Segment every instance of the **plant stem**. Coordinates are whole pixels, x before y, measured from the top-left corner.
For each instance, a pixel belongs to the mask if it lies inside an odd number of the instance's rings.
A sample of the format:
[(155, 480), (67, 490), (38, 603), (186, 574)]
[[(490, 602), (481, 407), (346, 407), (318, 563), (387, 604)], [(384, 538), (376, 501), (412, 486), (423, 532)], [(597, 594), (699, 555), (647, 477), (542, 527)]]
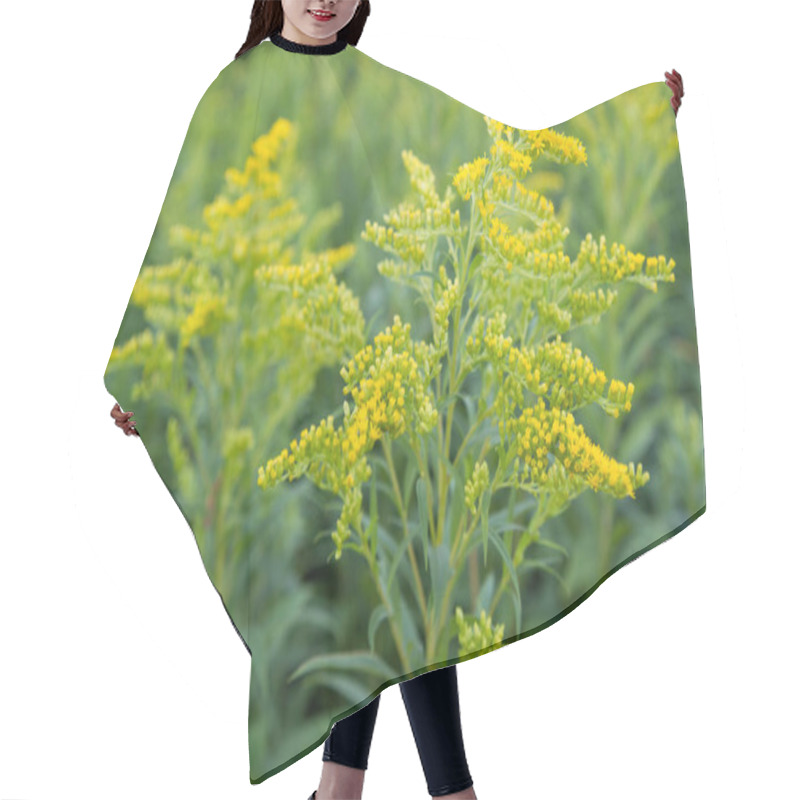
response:
[(377, 564), (372, 555), (371, 550), (365, 536), (360, 520), (357, 520), (357, 529), (360, 536), (361, 546), (359, 550), (367, 560), (374, 581), (383, 603), (388, 611), (388, 619), (404, 672), (411, 672), (410, 662), (404, 648), (402, 637), (396, 623), (394, 610), (384, 591)]
[[(466, 279), (469, 269), (468, 263), (476, 233), (475, 228), (476, 206), (474, 193), (471, 200), (470, 222), (466, 250), (462, 251), (462, 259), (455, 266), (456, 275), (461, 285), (461, 290), (456, 302), (451, 349), (449, 356), (449, 376), (447, 390), (448, 397), (452, 395), (459, 389), (456, 383), (456, 361), (461, 348), (460, 337), (462, 333), (460, 324), (463, 301), (467, 288)], [(456, 404), (455, 400), (448, 405), (445, 440), (439, 475), (439, 515), (435, 541), (437, 546), (443, 542), (447, 503), (447, 470), (445, 466), (449, 463), (453, 424)]]
[(392, 483), (397, 501), (397, 507), (402, 519), (405, 540), (408, 546), (409, 556), (417, 589), (417, 595), (420, 609), (426, 622), (426, 638), (428, 633), (428, 613), (426, 600), (415, 555), (411, 538), (408, 527), (407, 515), (395, 470), (388, 437), (384, 435), (381, 440)]

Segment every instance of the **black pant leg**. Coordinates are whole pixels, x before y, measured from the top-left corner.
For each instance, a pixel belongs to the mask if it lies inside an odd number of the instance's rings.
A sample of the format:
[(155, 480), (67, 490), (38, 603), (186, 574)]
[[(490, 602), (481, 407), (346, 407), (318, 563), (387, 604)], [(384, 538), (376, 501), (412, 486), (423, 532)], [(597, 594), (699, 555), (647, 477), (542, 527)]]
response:
[(435, 797), (466, 789), (473, 785), (466, 758), (461, 727), (456, 668), (455, 664), (445, 668), (431, 671), (399, 684), (425, 775), (430, 795)]
[(322, 761), (330, 761), (363, 770), (367, 769), (368, 758), (374, 730), (381, 695), (378, 695), (374, 700), (353, 714), (334, 723), (329, 736), (325, 742)]

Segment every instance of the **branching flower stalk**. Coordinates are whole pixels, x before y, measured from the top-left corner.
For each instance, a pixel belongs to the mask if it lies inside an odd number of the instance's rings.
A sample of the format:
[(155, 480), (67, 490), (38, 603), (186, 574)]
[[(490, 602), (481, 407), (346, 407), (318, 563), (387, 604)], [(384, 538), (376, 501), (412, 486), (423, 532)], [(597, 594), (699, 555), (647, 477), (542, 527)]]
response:
[[(249, 512), (249, 492), (259, 459), (256, 447), (269, 446), (295, 413), (298, 402), (312, 390), (315, 376), (324, 366), (335, 365), (364, 346), (364, 320), (358, 301), (337, 276), (356, 251), (352, 243), (316, 252), (304, 246), (300, 237), (310, 229), (322, 235), (341, 217), (341, 207), (319, 209), (310, 217), (299, 210), (297, 201), (288, 194), (283, 167), (291, 165), (298, 132), (288, 120), (278, 119), (267, 133), (257, 138), (243, 168), (226, 169), (222, 191), (204, 208), (202, 228), (176, 223), (169, 228), (169, 242), (176, 255), (169, 263), (143, 266), (132, 291), (132, 305), (142, 307), (147, 327), (112, 350), (109, 371), (141, 367), (141, 378), (134, 386), (130, 400), (156, 402), (167, 417), (167, 448), (174, 472), (174, 494), (196, 535), (208, 572), (223, 597), (244, 584), (237, 575), (243, 518)], [(286, 360), (286, 353), (303, 352), (302, 362)]]
[[(564, 549), (540, 537), (542, 526), (588, 488), (619, 498), (633, 498), (650, 477), (640, 464), (621, 464), (594, 444), (572, 413), (594, 402), (613, 418), (632, 410), (633, 383), (610, 379), (564, 337), (577, 326), (597, 323), (619, 296), (612, 286), (631, 281), (656, 292), (659, 281), (674, 281), (674, 260), (629, 252), (624, 245), (586, 236), (574, 261), (562, 249), (569, 230), (556, 219), (552, 202), (521, 183), (540, 157), (575, 166), (587, 162), (585, 150), (578, 139), (548, 129), (520, 131), (484, 116), (492, 141), (491, 152), (461, 166), (440, 198), (432, 169), (407, 150), (401, 155), (416, 197), (400, 203), (383, 216), (385, 226), (368, 220), (361, 237), (392, 256), (377, 263), (378, 273), (417, 292), (429, 314), (431, 342), (411, 337), (411, 323), (398, 317), (342, 365), (344, 414), (338, 427), (329, 416), (306, 430), (258, 470), (258, 484), (265, 489), (304, 476), (344, 501), (332, 536), (336, 561), (347, 548), (365, 557), (388, 618), (402, 668), (410, 666), (413, 652), (398, 628), (407, 601), (393, 585), (397, 570), (408, 570), (423, 628), (426, 663), (449, 657), (450, 633), (457, 633), (462, 655), (501, 643), (505, 625), (493, 626), (492, 617), (510, 582), (515, 590), (516, 631), (520, 632), (519, 574), (526, 568), (551, 568), (524, 559), (531, 545)], [(471, 602), (475, 606), (479, 545), (483, 545), (483, 567), (487, 570), (489, 542), (499, 551), (502, 574), (489, 607), (466, 618), (460, 605), (451, 609), (451, 594), (464, 592), (460, 577), (468, 557), (471, 565)], [(450, 573), (444, 590), (427, 596), (413, 547), (419, 540), (428, 569), (430, 551), (448, 547)], [(394, 521), (377, 505), (375, 483), (384, 484), (369, 462), (383, 464), (396, 514)], [(468, 224), (451, 207), (457, 196), (471, 204)], [(403, 492), (400, 484), (416, 488), (416, 509)], [(361, 502), (366, 488), (371, 499), (368, 515)], [(376, 558), (381, 528), (383, 558)], [(510, 504), (499, 498), (503, 490), (510, 492)], [(455, 442), (456, 422), (465, 433)], [(514, 230), (506, 219), (523, 220)], [(389, 535), (394, 526), (400, 541)]]

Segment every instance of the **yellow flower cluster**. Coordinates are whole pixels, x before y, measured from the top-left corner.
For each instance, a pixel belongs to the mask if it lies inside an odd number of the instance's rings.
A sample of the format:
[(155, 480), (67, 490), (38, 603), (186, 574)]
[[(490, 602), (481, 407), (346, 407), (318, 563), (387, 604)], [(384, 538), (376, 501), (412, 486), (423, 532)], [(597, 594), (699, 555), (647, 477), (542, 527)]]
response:
[(619, 416), (620, 410), (627, 412), (631, 410), (634, 391), (634, 386), (631, 382), (626, 383), (612, 378), (608, 392), (608, 404), (605, 409), (615, 418)]
[(457, 233), (460, 227), (460, 210), (452, 211), (447, 205), (429, 206), (420, 209), (410, 203), (402, 202), (395, 208), (383, 215), (383, 219), (396, 230), (409, 231), (417, 231), (422, 238), (430, 238), (440, 233), (451, 234)]
[(575, 137), (566, 135), (548, 128), (539, 130), (525, 130), (521, 132), (521, 145), (536, 157), (545, 154), (554, 160), (560, 163), (587, 164), (587, 155), (584, 145)]
[(541, 379), (539, 367), (535, 363), (530, 349), (513, 345), (511, 336), (505, 336), (506, 316), (504, 312), (498, 311), (487, 319), (482, 314), (476, 317), (472, 332), (465, 341), (466, 358), (464, 364), (466, 369), (471, 369), (483, 361), (488, 361), (496, 367), (498, 388), (496, 402), (496, 411), (499, 429), (502, 435), (505, 427), (505, 419), (513, 412), (514, 408), (524, 405), (524, 388), (536, 394), (543, 394), (549, 388)]
[(383, 259), (377, 263), (376, 268), (377, 272), (383, 276), (396, 281), (410, 285), (413, 283), (412, 274), (417, 271), (417, 267), (412, 267), (409, 263), (396, 260), (388, 257), (388, 259)]
[(280, 119), (272, 127), (270, 131), (255, 140), (243, 171), (232, 167), (225, 171), (226, 189), (203, 208), (204, 230), (196, 230), (180, 223), (170, 226), (169, 237), (170, 245), (192, 253), (192, 257), (204, 264), (230, 260), (250, 270), (254, 264), (279, 260), (283, 257), (283, 241), (309, 221), (300, 213), (296, 198), (281, 198), (284, 189), (279, 172), (271, 168), (279, 155), (283, 154), (282, 163), (292, 153), (282, 153), (297, 140), (295, 129), (286, 119)]
[(142, 380), (135, 384), (131, 392), (131, 401), (135, 402), (141, 398), (151, 396), (153, 392), (166, 387), (167, 383), (171, 378), (175, 355), (168, 343), (165, 331), (159, 329), (154, 335), (152, 329), (149, 328), (131, 337), (124, 345), (113, 347), (108, 364), (134, 364), (143, 366)]
[(324, 210), (315, 215), (313, 222), (309, 223), (307, 215), (301, 212), (295, 198), (288, 198), (282, 202), (271, 200), (259, 203), (251, 219), (238, 221), (225, 235), (217, 235), (216, 241), (212, 233), (204, 233), (202, 242), (207, 247), (230, 256), (237, 265), (247, 260), (244, 266), (248, 269), (252, 269), (253, 265), (267, 263), (283, 263), (289, 259), (285, 242), (304, 226), (312, 225), (325, 214)]
[(472, 192), (477, 190), (479, 182), (484, 176), (490, 160), (482, 156), (460, 166), (452, 182), (463, 199), (466, 200), (470, 199)]
[(382, 216), (387, 225), (383, 225), (367, 220), (361, 238), (374, 244), (384, 250), (398, 256), (404, 263), (388, 260), (382, 261), (377, 268), (381, 274), (408, 283), (409, 273), (422, 266), (428, 253), (428, 243), (441, 235), (456, 236), (462, 233), (460, 211), (450, 209), (450, 202), (455, 196), (450, 186), (444, 199), (440, 199), (435, 189), (435, 176), (429, 165), (423, 163), (410, 151), (403, 151), (403, 161), (413, 186), (420, 196), (422, 207), (417, 207), (413, 202), (403, 202)]
[(336, 545), (335, 560), (341, 559), (343, 544), (350, 536), (350, 525), (358, 519), (362, 504), (360, 487), (371, 476), (371, 469), (365, 457), (360, 458), (353, 464), (345, 454), (343, 444), (350, 434), (343, 428), (335, 429), (332, 414), (317, 424), (301, 432), (299, 440), (295, 439), (275, 457), (259, 468), (257, 482), (259, 488), (268, 489), (283, 480), (294, 480), (305, 474), (319, 487), (339, 495), (343, 500), (343, 508), (331, 537)]
[(459, 656), (463, 657), (487, 648), (491, 651), (495, 650), (502, 646), (504, 631), (504, 624), (492, 625), (491, 620), (486, 614), (486, 609), (482, 609), (479, 619), (471, 615), (465, 617), (462, 609), (459, 605), (455, 611), (455, 617), (460, 647)]
[(265, 264), (258, 268), (255, 273), (256, 278), (266, 283), (273, 285), (281, 284), (290, 288), (293, 297), (297, 297), (303, 292), (308, 291), (318, 285), (325, 282), (331, 273), (323, 261), (315, 257), (311, 260), (302, 264)]
[(152, 352), (155, 342), (152, 329), (148, 328), (133, 336), (126, 342), (122, 346), (114, 346), (110, 355), (109, 363), (117, 361), (123, 362), (127, 361), (131, 361), (135, 363), (141, 363), (141, 357)]
[[(209, 230), (202, 237), (209, 244), (230, 222), (245, 217), (258, 201), (280, 197), (284, 187), (280, 175), (271, 168), (286, 146), (296, 141), (296, 130), (288, 120), (281, 118), (274, 123), (269, 132), (258, 138), (252, 145), (252, 154), (248, 156), (243, 171), (232, 167), (225, 170), (225, 178), (230, 197), (222, 193), (203, 209), (203, 218)], [(243, 259), (247, 253), (248, 238), (240, 236), (231, 243), (225, 242), (225, 250), (232, 250), (237, 261)], [(276, 214), (283, 215), (287, 209), (274, 209)], [(289, 200), (290, 205), (294, 208), (294, 200)]]
[(134, 285), (131, 297), (131, 302), (140, 307), (144, 307), (152, 303), (161, 304), (168, 304), (173, 298), (173, 285), (171, 281), (177, 277), (183, 265), (177, 264), (161, 268), (143, 267)]
[(509, 226), (497, 217), (491, 217), (486, 232), (486, 236), (489, 242), (494, 245), (502, 258), (509, 259), (522, 260), (531, 247), (530, 241), (526, 242), (526, 235), (529, 240), (531, 235), (528, 231), (519, 228), (519, 235), (511, 233)]
[(515, 139), (516, 129), (483, 116), (493, 140), (491, 155), (501, 164), (521, 178), (531, 171), (533, 161), (543, 155), (559, 163), (587, 164), (587, 156), (585, 148), (577, 137), (566, 135), (551, 129), (531, 130), (519, 130), (519, 136)]
[(332, 415), (305, 430), (276, 456), (258, 469), (258, 485), (265, 490), (284, 480), (294, 480), (306, 473), (318, 486), (344, 497), (345, 506), (333, 536), (337, 549), (336, 558), (341, 557), (341, 547), (349, 535), (349, 524), (357, 519), (361, 501), (360, 487), (372, 473), (366, 455), (384, 434), (396, 438), (411, 430), (426, 434), (436, 426), (438, 419), (434, 398), (426, 388), (427, 381), (414, 356), (420, 354), (427, 369), (431, 348), (424, 343), (410, 341), (410, 324), (403, 324), (396, 315), (392, 326), (375, 336), (373, 343), (362, 348), (340, 371), (345, 383), (344, 393), (351, 393), (355, 402), (355, 408), (344, 402), (344, 420), (340, 427), (335, 427)]
[(453, 280), (448, 279), (445, 265), (440, 265), (439, 280), (434, 287), (434, 327), (433, 336), (435, 349), (442, 356), (447, 345), (447, 334), (449, 326), (449, 318), (460, 296), (461, 287), (458, 277)]
[(591, 360), (578, 348), (571, 343), (562, 340), (560, 334), (553, 340), (544, 342), (537, 347), (533, 363), (537, 365), (543, 380), (551, 386), (549, 397), (552, 406), (563, 409), (574, 408), (594, 401), (600, 396), (607, 380), (605, 373), (595, 368)]
[[(647, 287), (655, 291), (657, 290), (656, 281), (675, 282), (674, 272), (675, 262), (671, 258), (668, 263), (664, 256), (647, 257), (643, 254), (630, 252), (623, 244), (613, 243), (609, 252), (604, 234), (600, 236), (598, 244), (588, 232), (581, 244), (576, 260), (576, 268), (581, 269), (587, 266), (597, 279), (616, 282), (632, 277), (640, 277)], [(642, 265), (646, 263), (644, 276), (641, 272)]]
[(272, 126), (269, 132), (259, 137), (252, 145), (252, 153), (247, 159), (243, 171), (231, 167), (224, 173), (230, 189), (242, 189), (248, 186), (259, 187), (261, 198), (278, 196), (282, 191), (281, 178), (270, 168), (286, 147), (296, 143), (297, 131), (290, 121), (280, 117)]
[[(489, 159), (481, 157), (461, 165), (452, 182), (462, 198), (467, 199), (474, 194), (477, 208), (480, 215), (479, 238), (483, 252), (480, 271), (484, 309), (488, 312), (507, 305), (510, 298), (524, 308), (536, 304), (542, 297), (543, 281), (530, 281), (531, 277), (549, 279), (557, 275), (569, 283), (576, 273), (573, 263), (562, 247), (570, 229), (557, 221), (553, 203), (538, 192), (527, 188), (519, 179), (531, 172), (533, 161), (543, 154), (561, 162), (586, 163), (585, 149), (578, 139), (547, 129), (536, 131), (522, 131), (483, 116), (493, 140)], [(567, 332), (570, 323), (569, 312), (551, 301), (545, 312), (555, 329)], [(518, 226), (514, 231), (500, 216), (501, 211), (516, 212), (534, 223), (534, 227)], [(492, 177), (485, 187), (487, 173)]]
[(567, 254), (562, 251), (556, 252), (549, 252), (533, 251), (527, 258), (526, 265), (532, 274), (539, 276), (548, 278), (558, 274), (565, 277), (569, 277), (574, 274), (574, 266)]
[[(538, 394), (547, 391), (549, 385), (542, 381), (542, 373), (529, 348), (521, 348), (512, 344), (512, 338), (494, 330), (487, 324), (487, 329), (482, 341), (483, 351), (494, 365), (498, 367), (500, 374), (506, 374), (514, 378), (516, 383)], [(468, 352), (475, 348), (476, 344), (481, 345), (475, 338), (469, 337), (466, 344)], [(517, 396), (518, 403), (522, 403), (523, 398), (521, 391)]]
[(656, 257), (647, 257), (645, 264), (645, 275), (653, 278), (665, 280), (671, 282), (675, 282), (675, 276), (673, 271), (676, 263), (671, 258), (668, 263), (664, 255), (660, 255)]
[(551, 329), (564, 334), (571, 326), (573, 319), (572, 314), (566, 309), (553, 302), (544, 300), (540, 300), (538, 304), (537, 311), (543, 330), (547, 331)]
[(201, 294), (196, 298), (193, 310), (184, 320), (180, 330), (181, 339), (180, 344), (182, 348), (186, 347), (194, 335), (211, 335), (217, 332), (225, 321), (232, 318), (232, 313), (226, 309), (224, 297), (206, 292)]
[(609, 309), (617, 299), (618, 293), (613, 290), (601, 288), (596, 290), (588, 291), (572, 288), (569, 292), (567, 301), (573, 321), (579, 323), (599, 317)]
[(531, 237), (530, 244), (530, 249), (534, 251), (551, 251), (555, 248), (561, 250), (564, 242), (570, 231), (570, 229), (561, 225), (559, 221), (555, 219), (551, 219), (540, 223)]
[[(429, 379), (428, 368), (432, 359), (430, 346), (422, 342), (411, 342), (410, 323), (403, 324), (399, 316), (395, 315), (392, 326), (374, 337), (374, 341), (359, 352), (343, 367), (340, 374), (345, 382), (344, 393), (351, 393), (357, 404), (356, 421), (360, 423), (353, 432), (353, 451), (372, 444), (369, 438), (378, 439), (385, 431), (394, 439), (410, 428), (420, 433), (428, 433), (438, 421), (434, 398), (427, 387)], [(423, 364), (419, 363), (417, 355), (423, 356)]]
[(431, 167), (423, 162), (411, 150), (403, 150), (401, 154), (404, 165), (409, 175), (412, 186), (420, 195), (423, 200), (423, 206), (427, 207), (438, 208), (442, 203), (435, 189), (435, 176)]
[(465, 499), (467, 506), (471, 509), (473, 513), (477, 513), (477, 501), (489, 485), (489, 470), (487, 462), (483, 459), (475, 463), (472, 475), (465, 483)]
[(260, 137), (253, 145), (253, 151), (261, 163), (266, 164), (270, 164), (275, 159), (279, 152), (281, 146), (287, 141), (294, 131), (292, 124), (285, 118), (281, 117), (276, 120), (269, 133)]
[(498, 139), (505, 137), (508, 141), (515, 131), (514, 127), (505, 124), (493, 119), (484, 114), (483, 118), (493, 139)]
[(496, 203), (492, 202), (488, 199), (490, 195), (488, 192), (484, 191), (477, 201), (480, 216), (481, 216), (484, 226), (488, 226), (492, 215), (496, 207)]
[(284, 448), (280, 453), (258, 469), (258, 485), (265, 490), (283, 480), (295, 480), (305, 473), (309, 475), (318, 486), (337, 492), (342, 488), (343, 481), (341, 475), (341, 433), (334, 428), (333, 416), (329, 415), (318, 424), (302, 431), (299, 438), (292, 440), (288, 449)]
[(170, 248), (181, 249), (185, 251), (190, 252), (196, 248), (201, 241), (202, 235), (201, 231), (183, 223), (174, 223), (169, 227), (168, 234), (168, 241)]
[(339, 281), (334, 273), (355, 253), (355, 245), (348, 243), (343, 246), (312, 254), (301, 264), (270, 263), (257, 268), (254, 273), (259, 286), (264, 286), (265, 307), (265, 327), (244, 334), (244, 339), (249, 348), (266, 346), (277, 353), (304, 352), (303, 370), (313, 371), (317, 365), (337, 363), (344, 353), (364, 345), (364, 319), (358, 299), (347, 285)]
[(203, 208), (203, 219), (210, 230), (216, 233), (221, 229), (226, 221), (239, 218), (246, 215), (253, 203), (253, 194), (246, 193), (233, 201), (224, 195), (220, 195)]
[[(368, 479), (371, 471), (365, 460), (362, 460), (364, 471), (364, 477), (358, 480), (359, 485), (349, 489), (343, 496), (343, 507), (342, 512), (337, 522), (335, 531), (331, 535), (336, 546), (335, 559), (339, 560), (342, 555), (344, 542), (350, 537), (350, 526), (356, 523), (362, 511), (362, 501), (360, 483)], [(350, 476), (351, 481), (355, 479)]]
[(142, 308), (146, 321), (155, 328), (164, 331), (179, 332), (186, 320), (187, 314), (192, 312), (198, 297), (204, 294), (216, 294), (216, 284), (202, 267), (193, 260), (177, 257), (170, 264), (143, 267), (135, 283), (131, 298), (132, 303)]
[(499, 163), (509, 168), (517, 175), (521, 177), (531, 171), (533, 158), (529, 154), (522, 152), (510, 142), (503, 139), (498, 139), (493, 144), (490, 151), (492, 155), (498, 159)]
[[(550, 277), (558, 273), (572, 273), (571, 262), (568, 255), (562, 251), (549, 252), (538, 249), (537, 237), (541, 236), (547, 248), (554, 240), (558, 247), (569, 229), (561, 230), (557, 222), (555, 230), (551, 228), (535, 233), (519, 228), (517, 234), (511, 232), (510, 227), (497, 217), (491, 216), (484, 233), (484, 242), (486, 247), (505, 263), (506, 271), (511, 272), (514, 263), (525, 265), (532, 274), (546, 277)], [(490, 212), (493, 206), (488, 206), (486, 210)]]
[(635, 490), (649, 479), (649, 473), (643, 472), (641, 463), (635, 470), (633, 464), (625, 465), (609, 457), (585, 434), (583, 426), (575, 422), (573, 414), (558, 408), (548, 408), (540, 397), (535, 406), (525, 408), (519, 417), (509, 421), (509, 431), (523, 460), (522, 479), (542, 486), (549, 486), (551, 474), (549, 456), (559, 460), (567, 472), (581, 479), (596, 492), (601, 490), (619, 498), (627, 496), (635, 499)]
[(355, 244), (347, 243), (342, 246), (311, 254), (302, 264), (293, 264), (271, 263), (260, 266), (253, 272), (256, 279), (263, 282), (273, 288), (284, 286), (289, 289), (292, 297), (296, 298), (318, 286), (326, 284), (335, 272), (355, 255)]
[(494, 199), (506, 203), (513, 202), (515, 206), (529, 213), (541, 221), (553, 219), (555, 212), (553, 203), (543, 195), (527, 188), (521, 183), (502, 172), (495, 172), (493, 176), (491, 195)]
[(384, 250), (395, 253), (400, 257), (420, 266), (425, 258), (426, 253), (424, 245), (425, 237), (421, 238), (415, 234), (388, 228), (368, 220), (365, 223), (365, 229), (361, 234), (362, 239), (372, 242)]
[[(498, 311), (487, 319), (483, 314), (477, 314), (472, 329), (473, 333), (468, 336), (465, 342), (465, 349), (467, 354), (471, 359), (478, 360), (482, 357), (490, 355), (497, 361), (505, 359), (512, 346), (512, 339), (504, 335), (507, 319), (507, 315), (502, 311)], [(490, 340), (492, 344), (491, 354), (487, 351), (486, 346)]]
[[(474, 359), (484, 356), (497, 367), (500, 374), (511, 378), (511, 384), (505, 389), (518, 406), (524, 406), (523, 388), (535, 394), (547, 394), (553, 407), (564, 409), (576, 408), (597, 400), (601, 397), (607, 378), (604, 372), (595, 368), (591, 360), (572, 344), (562, 340), (560, 334), (553, 340), (543, 342), (534, 349), (514, 346), (511, 336), (504, 335), (505, 315), (497, 314), (487, 322), (485, 332), (480, 336), (469, 336), (466, 342), (467, 353)], [(626, 405), (630, 399), (629, 395), (622, 399), (615, 384), (613, 396), (609, 395), (609, 401), (630, 410)], [(477, 318), (475, 330), (480, 332), (483, 327), (483, 318)]]

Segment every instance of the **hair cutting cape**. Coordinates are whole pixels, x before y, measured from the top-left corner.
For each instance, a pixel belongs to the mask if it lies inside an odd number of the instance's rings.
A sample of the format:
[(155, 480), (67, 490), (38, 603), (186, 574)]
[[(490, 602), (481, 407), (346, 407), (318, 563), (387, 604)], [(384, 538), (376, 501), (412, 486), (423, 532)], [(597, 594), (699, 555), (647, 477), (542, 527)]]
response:
[(678, 533), (706, 510), (703, 427), (686, 205), (671, 91), (661, 80), (633, 89), (552, 128), (526, 131), (501, 123), (414, 78), (383, 65), (351, 46), (330, 55), (289, 52), (267, 39), (222, 70), (196, 107), (104, 375), (105, 386), (124, 409), (134, 411), (142, 443), (196, 539), (205, 569), (251, 659), (249, 722), (250, 782), (261, 783), (321, 745), (336, 722), (365, 706), (386, 688), (422, 673), (477, 657), (541, 631), (572, 611), (619, 568)]

